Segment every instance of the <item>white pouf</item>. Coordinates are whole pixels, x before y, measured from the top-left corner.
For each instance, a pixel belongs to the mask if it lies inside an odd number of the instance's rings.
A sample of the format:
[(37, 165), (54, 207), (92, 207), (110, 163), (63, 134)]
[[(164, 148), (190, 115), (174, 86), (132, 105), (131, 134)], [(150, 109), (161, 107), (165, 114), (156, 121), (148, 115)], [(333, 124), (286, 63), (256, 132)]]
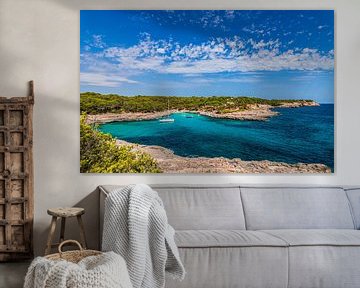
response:
[(119, 255), (112, 252), (108, 252), (95, 256), (90, 256), (83, 259), (79, 262), (77, 264), (63, 260), (50, 260), (44, 257), (37, 257), (31, 264), (29, 268), (25, 279), (24, 288), (51, 288), (55, 287), (64, 288), (86, 288), (90, 287), (107, 288), (132, 288), (126, 264), (123, 258)]

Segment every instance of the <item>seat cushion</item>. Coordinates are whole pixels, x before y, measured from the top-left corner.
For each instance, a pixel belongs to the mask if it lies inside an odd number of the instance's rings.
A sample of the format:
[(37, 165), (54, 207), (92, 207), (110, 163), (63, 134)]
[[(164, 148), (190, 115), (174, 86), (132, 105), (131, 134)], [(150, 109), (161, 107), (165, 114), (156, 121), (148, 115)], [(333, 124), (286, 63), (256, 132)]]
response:
[(302, 288), (306, 287), (310, 288), (314, 287), (321, 288), (336, 288), (343, 287), (356, 288), (360, 287), (360, 231), (343, 229), (335, 230), (268, 230), (264, 232), (283, 240), (289, 244), (289, 288)]
[(166, 280), (166, 288), (226, 288), (230, 287), (237, 288), (241, 287), (256, 288), (287, 288), (288, 280), (288, 247), (209, 247), (204, 248), (179, 248), (179, 252), (186, 271), (186, 275), (183, 281), (173, 280), (170, 276)]
[(171, 279), (167, 279), (166, 284), (166, 288), (217, 288), (221, 287), (282, 288), (286, 288), (288, 281), (288, 246), (285, 241), (260, 231), (228, 230), (184, 230), (182, 231), (176, 231), (175, 240), (179, 248), (180, 256), (187, 272), (184, 280), (180, 282)]
[(360, 246), (336, 246), (324, 245), (322, 246), (293, 246), (289, 247), (289, 288), (338, 288), (342, 287), (351, 288), (360, 288)]
[(298, 230), (261, 230), (263, 232), (278, 238), (286, 242), (290, 246), (360, 246), (360, 231), (356, 230), (340, 229), (303, 229)]
[(185, 230), (181, 231), (176, 231), (175, 237), (175, 241), (178, 247), (185, 248), (217, 247), (245, 247), (268, 246), (273, 246), (286, 247), (289, 245), (284, 241), (267, 233), (256, 231), (230, 230)]
[(241, 187), (241, 195), (243, 203), (247, 229), (252, 230), (283, 229), (355, 229), (349, 202), (346, 193), (342, 188), (330, 187), (301, 187), (297, 188), (289, 187), (265, 187), (261, 188)]

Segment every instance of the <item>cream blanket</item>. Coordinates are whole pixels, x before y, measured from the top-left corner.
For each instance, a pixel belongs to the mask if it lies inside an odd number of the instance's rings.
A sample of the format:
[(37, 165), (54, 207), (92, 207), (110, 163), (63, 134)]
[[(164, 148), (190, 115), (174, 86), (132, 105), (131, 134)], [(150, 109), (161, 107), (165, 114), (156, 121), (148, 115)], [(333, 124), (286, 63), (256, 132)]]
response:
[(102, 247), (102, 251), (113, 251), (121, 255), (126, 261), (132, 284), (134, 288), (161, 288), (165, 286), (165, 271), (171, 275), (176, 279), (182, 280), (185, 274), (184, 269), (179, 256), (178, 249), (174, 241), (174, 229), (168, 224), (166, 213), (161, 200), (156, 191), (152, 190), (148, 185), (135, 185), (126, 187), (110, 193), (105, 202), (105, 206), (104, 225)]
[(25, 279), (24, 288), (87, 288), (91, 287), (104, 288), (132, 288), (132, 287), (124, 259), (120, 256), (112, 252), (104, 253), (102, 255), (86, 257), (77, 264), (69, 262), (63, 260), (57, 261), (50, 260), (43, 257), (37, 257), (31, 264), (29, 268)]

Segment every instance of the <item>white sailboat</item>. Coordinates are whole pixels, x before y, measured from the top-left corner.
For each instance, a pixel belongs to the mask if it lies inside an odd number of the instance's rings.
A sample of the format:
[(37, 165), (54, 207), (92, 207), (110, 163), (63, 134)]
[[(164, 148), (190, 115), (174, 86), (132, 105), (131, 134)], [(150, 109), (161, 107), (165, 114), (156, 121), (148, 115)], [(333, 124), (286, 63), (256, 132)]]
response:
[(163, 118), (165, 119), (160, 119), (159, 122), (172, 122), (176, 121), (172, 118)]
[[(173, 118), (167, 117), (168, 118), (163, 118), (159, 120), (159, 122), (166, 123), (171, 123), (175, 121)], [(169, 107), (169, 98), (168, 101), (168, 111), (170, 110)]]

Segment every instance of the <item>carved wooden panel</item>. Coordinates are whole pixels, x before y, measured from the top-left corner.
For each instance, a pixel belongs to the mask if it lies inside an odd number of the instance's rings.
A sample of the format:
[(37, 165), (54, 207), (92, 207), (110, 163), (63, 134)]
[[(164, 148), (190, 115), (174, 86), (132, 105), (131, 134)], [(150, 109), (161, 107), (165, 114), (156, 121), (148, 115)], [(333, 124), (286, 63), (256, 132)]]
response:
[(32, 146), (33, 140), (32, 115), (34, 99), (33, 88), (33, 83), (30, 81), (30, 96), (26, 97), (0, 97), (0, 261), (5, 261), (21, 259), (32, 257), (33, 252), (32, 237), (33, 215), (33, 169)]

